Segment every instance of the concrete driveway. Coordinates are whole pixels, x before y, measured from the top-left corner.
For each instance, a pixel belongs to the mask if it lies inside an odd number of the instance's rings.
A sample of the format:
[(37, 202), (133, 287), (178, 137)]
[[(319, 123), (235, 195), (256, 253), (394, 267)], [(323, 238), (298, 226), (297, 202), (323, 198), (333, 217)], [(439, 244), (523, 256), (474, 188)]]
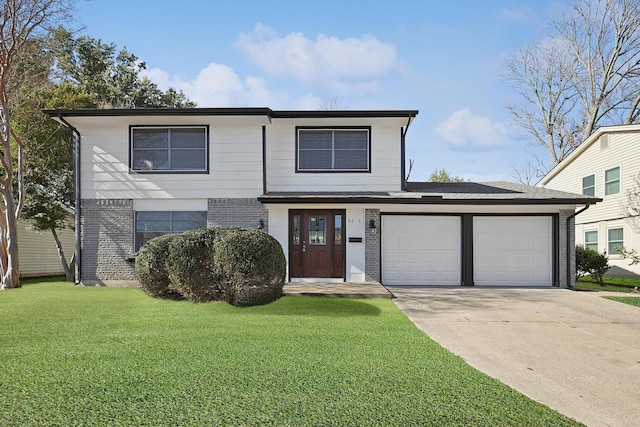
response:
[(576, 292), (563, 289), (437, 288), (389, 287), (390, 291), (396, 296), (395, 302), (419, 328), (444, 347), (466, 360), (469, 364), (534, 399), (570, 417), (590, 426), (640, 426), (640, 308), (602, 298), (602, 294), (594, 292)]

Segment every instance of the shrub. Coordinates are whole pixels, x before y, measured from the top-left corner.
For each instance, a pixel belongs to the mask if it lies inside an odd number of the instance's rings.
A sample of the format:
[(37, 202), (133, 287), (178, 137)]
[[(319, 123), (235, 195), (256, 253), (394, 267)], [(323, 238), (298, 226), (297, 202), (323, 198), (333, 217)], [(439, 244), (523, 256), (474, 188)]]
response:
[(171, 234), (154, 238), (147, 242), (140, 250), (136, 258), (135, 267), (136, 274), (144, 292), (153, 297), (167, 299), (179, 300), (184, 298), (181, 293), (177, 290), (173, 286), (165, 268), (165, 261), (168, 255), (169, 247), (171, 240), (176, 236)]
[(576, 247), (576, 280), (585, 275), (591, 275), (599, 284), (604, 285), (603, 277), (610, 267), (608, 264), (608, 258), (605, 254), (601, 254), (592, 249), (583, 247), (581, 244)]
[(176, 235), (169, 244), (168, 253), (165, 263), (165, 269), (174, 287), (188, 300), (194, 302), (220, 301), (224, 299), (224, 289), (221, 279), (215, 270), (214, 263), (215, 243), (216, 237), (220, 232), (221, 228), (212, 228), (187, 231)]
[(214, 255), (214, 264), (219, 275), (225, 283), (225, 300), (229, 303), (236, 306), (246, 306), (267, 304), (276, 300), (282, 296), (282, 290), (286, 273), (286, 262), (282, 247), (276, 239), (264, 232), (256, 229), (244, 228), (227, 228), (224, 232), (219, 234)]

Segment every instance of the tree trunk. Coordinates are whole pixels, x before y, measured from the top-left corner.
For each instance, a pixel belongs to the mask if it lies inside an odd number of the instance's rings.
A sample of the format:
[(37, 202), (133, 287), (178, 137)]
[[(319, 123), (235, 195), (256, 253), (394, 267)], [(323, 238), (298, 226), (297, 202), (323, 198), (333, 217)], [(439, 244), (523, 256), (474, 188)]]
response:
[(19, 255), (17, 229), (17, 219), (15, 213), (15, 205), (10, 188), (8, 195), (5, 188), (4, 200), (5, 204), (6, 226), (5, 234), (6, 238), (7, 258), (7, 267), (4, 273), (3, 283), (6, 288), (16, 288), (20, 287), (19, 272)]
[[(70, 282), (74, 282), (74, 275), (72, 271), (71, 267), (67, 262), (62, 245), (57, 234), (56, 230), (52, 227), (50, 230), (55, 240), (58, 253), (65, 275), (66, 281)], [(72, 261), (73, 263), (73, 258)]]

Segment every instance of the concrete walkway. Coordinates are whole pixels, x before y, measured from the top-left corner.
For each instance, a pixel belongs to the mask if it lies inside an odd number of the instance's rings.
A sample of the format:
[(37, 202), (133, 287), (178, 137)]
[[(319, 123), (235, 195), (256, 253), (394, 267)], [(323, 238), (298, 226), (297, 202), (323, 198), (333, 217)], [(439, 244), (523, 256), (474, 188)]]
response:
[(311, 283), (307, 282), (303, 283), (295, 283), (287, 282), (283, 288), (283, 295), (288, 296), (300, 295), (311, 296), (320, 296), (346, 298), (392, 298), (392, 294), (383, 286), (377, 282), (357, 283), (343, 282), (337, 283), (317, 282)]
[(640, 426), (640, 308), (602, 298), (602, 294), (597, 292), (577, 292), (561, 289), (434, 288), (407, 288), (389, 287), (390, 291), (397, 297), (396, 303), (416, 325), (444, 347), (463, 358), (471, 365), (536, 400), (589, 426)]

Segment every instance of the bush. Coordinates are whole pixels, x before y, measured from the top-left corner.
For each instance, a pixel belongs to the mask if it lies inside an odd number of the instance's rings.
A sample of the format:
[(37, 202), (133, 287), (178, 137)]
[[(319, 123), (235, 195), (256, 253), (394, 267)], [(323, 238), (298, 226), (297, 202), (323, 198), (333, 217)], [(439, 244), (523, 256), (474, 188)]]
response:
[(216, 272), (214, 264), (215, 243), (216, 237), (220, 232), (221, 228), (203, 229), (193, 230), (174, 235), (169, 244), (168, 253), (165, 263), (167, 274), (173, 285), (187, 300), (194, 302), (219, 301), (224, 300), (224, 290), (222, 280)]
[(600, 285), (604, 285), (603, 277), (610, 267), (608, 264), (608, 258), (605, 254), (601, 254), (592, 249), (583, 247), (581, 244), (576, 247), (576, 280), (585, 275), (591, 275)]
[(140, 250), (136, 258), (135, 271), (144, 292), (153, 297), (167, 299), (172, 299), (177, 300), (184, 299), (183, 295), (173, 286), (165, 268), (165, 261), (168, 256), (170, 242), (176, 236), (171, 234), (154, 238), (147, 242)]
[(219, 234), (214, 255), (214, 262), (218, 275), (223, 279), (225, 290), (225, 300), (229, 303), (236, 306), (247, 306), (267, 304), (276, 300), (282, 296), (282, 290), (286, 274), (286, 260), (281, 246), (277, 240), (265, 232), (256, 229), (244, 228), (229, 228)]

